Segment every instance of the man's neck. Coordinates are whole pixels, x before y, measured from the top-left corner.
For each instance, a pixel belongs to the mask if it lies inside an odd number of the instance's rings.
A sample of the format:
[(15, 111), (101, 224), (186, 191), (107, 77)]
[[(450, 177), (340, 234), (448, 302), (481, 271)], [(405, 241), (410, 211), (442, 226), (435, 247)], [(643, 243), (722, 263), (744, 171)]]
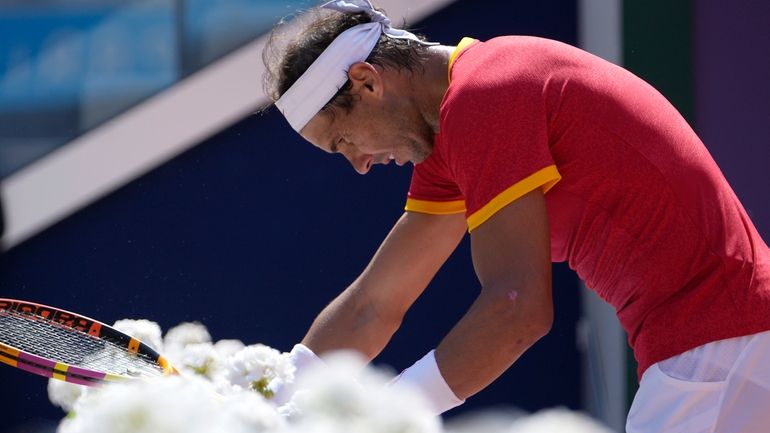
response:
[(411, 82), (411, 89), (424, 119), (431, 127), (435, 133), (439, 133), (439, 117), (440, 105), (447, 90), (448, 86), (448, 68), (450, 58), (456, 47), (451, 46), (437, 45), (428, 48), (428, 57), (424, 64), (424, 73), (420, 74), (415, 74), (414, 78)]

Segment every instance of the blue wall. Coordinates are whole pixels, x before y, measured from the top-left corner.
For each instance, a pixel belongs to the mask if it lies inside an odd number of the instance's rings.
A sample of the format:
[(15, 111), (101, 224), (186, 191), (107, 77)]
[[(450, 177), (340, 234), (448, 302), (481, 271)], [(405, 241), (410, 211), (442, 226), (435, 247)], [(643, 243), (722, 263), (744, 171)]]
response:
[[(324, 154), (301, 140), (274, 110), (244, 120), (0, 257), (0, 296), (20, 298), (55, 305), (108, 322), (123, 318), (145, 318), (159, 322), (164, 329), (186, 320), (198, 320), (207, 325), (215, 339), (238, 338), (250, 343), (262, 342), (286, 351), (302, 337), (318, 311), (360, 273), (402, 210), (411, 170), (393, 166), (377, 167), (367, 176), (358, 176), (345, 160)], [(492, 405), (513, 405), (529, 410), (561, 405), (579, 409), (579, 360), (575, 344), (575, 323), (578, 317), (578, 279), (563, 264), (554, 267), (554, 293), (557, 317), (554, 330), (493, 385), (456, 412)], [(510, 2), (496, 3), (498, 10), (480, 10), (467, 0), (457, 2), (415, 26), (437, 41), (452, 45), (465, 35), (483, 39), (502, 34), (535, 34), (576, 44), (576, 10), (575, 1)], [(377, 362), (403, 369), (432, 348), (472, 302), (480, 288), (472, 269), (467, 238), (405, 319), (403, 327)], [(44, 379), (0, 366), (0, 382), (10, 390), (0, 397), (4, 433), (33, 419), (56, 420), (63, 414), (48, 403)]]

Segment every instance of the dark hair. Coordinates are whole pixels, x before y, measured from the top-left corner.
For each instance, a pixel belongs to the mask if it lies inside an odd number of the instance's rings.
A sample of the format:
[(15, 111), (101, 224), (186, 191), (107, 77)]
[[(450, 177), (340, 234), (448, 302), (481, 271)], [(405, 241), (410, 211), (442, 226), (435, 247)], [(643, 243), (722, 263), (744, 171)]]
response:
[[(289, 39), (284, 36), (287, 29), (293, 23), (283, 21), (274, 28), (262, 55), (266, 70), (264, 78), (264, 90), (273, 102), (277, 101), (311, 65), (339, 34), (356, 25), (371, 22), (371, 17), (365, 13), (349, 14), (315, 8), (304, 17), (310, 20), (294, 38)], [(371, 53), (367, 58), (366, 62), (386, 67), (405, 69), (411, 72), (422, 69), (423, 63), (427, 56), (427, 46), (412, 41), (391, 38), (383, 34)], [(353, 96), (350, 92), (351, 84), (348, 80), (321, 110), (334, 107), (350, 110), (353, 105)], [(424, 36), (418, 36), (424, 41)]]

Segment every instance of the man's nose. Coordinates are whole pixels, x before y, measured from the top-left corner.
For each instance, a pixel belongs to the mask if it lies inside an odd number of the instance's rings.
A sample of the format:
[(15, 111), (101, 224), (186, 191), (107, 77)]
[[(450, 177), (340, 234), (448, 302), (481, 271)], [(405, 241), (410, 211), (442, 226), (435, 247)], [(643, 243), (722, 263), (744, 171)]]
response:
[(354, 168), (356, 172), (363, 175), (368, 173), (372, 165), (372, 156), (362, 153), (356, 151), (352, 149), (351, 150), (344, 152), (344, 154)]

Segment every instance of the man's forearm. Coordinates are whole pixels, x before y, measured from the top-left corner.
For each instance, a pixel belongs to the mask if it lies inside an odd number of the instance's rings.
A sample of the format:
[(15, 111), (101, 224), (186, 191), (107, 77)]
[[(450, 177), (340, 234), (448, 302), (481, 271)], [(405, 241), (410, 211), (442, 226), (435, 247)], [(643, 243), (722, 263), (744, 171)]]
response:
[(370, 360), (380, 353), (398, 328), (406, 311), (423, 291), (432, 277), (459, 243), (465, 232), (465, 221), (462, 214), (448, 215), (415, 214), (407, 212), (399, 220), (383, 242), (371, 261), (358, 279), (321, 312), (302, 342), (317, 353), (346, 348), (359, 351)]
[(363, 298), (355, 284), (341, 294), (333, 301), (318, 315), (302, 342), (317, 354), (340, 349), (350, 349), (360, 352), (369, 361), (379, 354), (399, 327), (401, 321), (394, 318), (383, 317), (370, 302)]
[(482, 294), (436, 349), (436, 359), (440, 372), (455, 395), (461, 399), (465, 399), (485, 388), (513, 364), (524, 352), (549, 331), (552, 318), (549, 308), (550, 299), (545, 300), (534, 297), (528, 299), (521, 297), (512, 299), (506, 292), (495, 294)]
[(549, 331), (553, 318), (551, 279), (550, 239), (545, 198), (540, 189), (535, 189), (499, 210), (472, 232), (471, 245), (474, 266), (482, 287), (480, 295), (465, 315), (445, 338), (435, 351), (438, 367), (447, 383), (458, 398), (464, 399), (478, 392), (498, 377), (536, 341)]

